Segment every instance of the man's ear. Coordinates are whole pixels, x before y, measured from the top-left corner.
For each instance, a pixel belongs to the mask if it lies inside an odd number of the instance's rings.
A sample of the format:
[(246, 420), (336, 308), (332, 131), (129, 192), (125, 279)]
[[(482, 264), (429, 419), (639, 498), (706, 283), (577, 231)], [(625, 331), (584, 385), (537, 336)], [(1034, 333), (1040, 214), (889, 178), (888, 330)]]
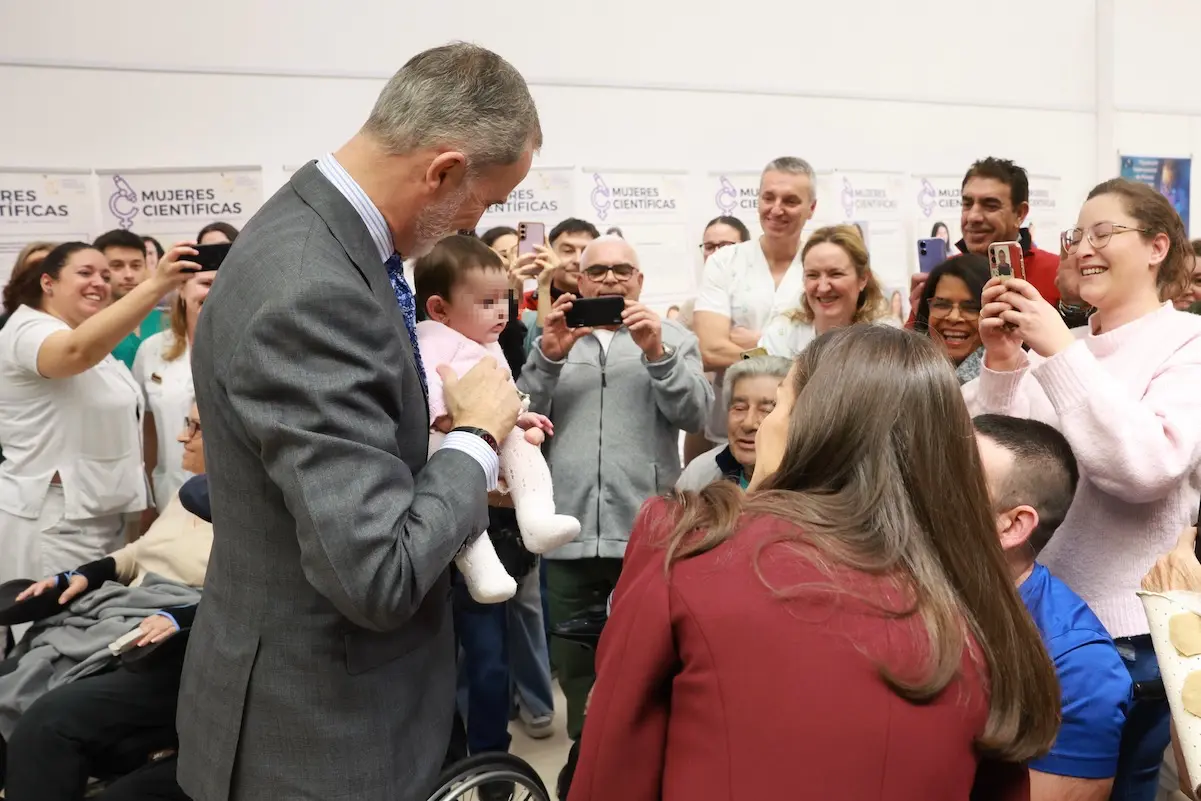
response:
[(447, 151), (438, 154), (429, 164), (424, 179), (428, 191), (432, 194), (442, 191), (444, 188), (454, 190), (465, 181), (467, 159), (463, 153), (456, 151)]
[(1020, 505), (997, 515), (997, 521), (998, 533), (1003, 550), (1007, 552), (1014, 551), (1027, 545), (1031, 536), (1038, 526), (1039, 520), (1037, 511), (1033, 507), (1026, 505)]

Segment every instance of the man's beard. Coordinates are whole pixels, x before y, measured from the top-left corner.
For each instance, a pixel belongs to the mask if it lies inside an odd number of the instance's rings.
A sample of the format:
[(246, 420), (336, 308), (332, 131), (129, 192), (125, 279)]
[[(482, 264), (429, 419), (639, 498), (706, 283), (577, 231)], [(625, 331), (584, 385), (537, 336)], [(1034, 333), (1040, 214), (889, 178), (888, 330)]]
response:
[(415, 223), (413, 253), (406, 254), (406, 258), (419, 258), (429, 253), (440, 240), (454, 233), (453, 221), (460, 211), (468, 196), (467, 185), (463, 185), (445, 200), (428, 207), (419, 215)]

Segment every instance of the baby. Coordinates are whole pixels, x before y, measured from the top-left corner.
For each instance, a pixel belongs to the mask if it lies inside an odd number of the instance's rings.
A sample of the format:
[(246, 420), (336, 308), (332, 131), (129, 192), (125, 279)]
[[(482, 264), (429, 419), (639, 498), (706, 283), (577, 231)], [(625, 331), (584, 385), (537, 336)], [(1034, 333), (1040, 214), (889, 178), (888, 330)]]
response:
[[(492, 356), (501, 365), (507, 364), (497, 340), (508, 319), (508, 278), (500, 257), (475, 237), (457, 235), (441, 240), (429, 254), (416, 262), (414, 273), (418, 306), (427, 317), (416, 328), (428, 385), (431, 427), (430, 448), (433, 453), (454, 426), (446, 408), (438, 366), (447, 365), (460, 377), (486, 356)], [(500, 444), (501, 487), (511, 495), (524, 545), (532, 553), (541, 554), (574, 540), (581, 528), (577, 519), (555, 513), (550, 473), (539, 448), (545, 434), (554, 434), (548, 418), (528, 412), (528, 401), (521, 420), (532, 426), (526, 432), (516, 427)], [(473, 598), (482, 603), (499, 603), (516, 594), (516, 582), (507, 574), (485, 532), (462, 549), (455, 561)]]

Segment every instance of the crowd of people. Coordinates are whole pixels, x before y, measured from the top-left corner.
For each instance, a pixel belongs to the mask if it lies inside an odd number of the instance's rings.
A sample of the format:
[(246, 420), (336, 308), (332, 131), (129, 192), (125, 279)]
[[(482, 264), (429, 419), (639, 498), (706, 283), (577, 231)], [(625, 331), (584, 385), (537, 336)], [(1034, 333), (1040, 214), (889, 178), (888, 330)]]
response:
[[(757, 239), (737, 217), (717, 216), (699, 234), (704, 263), (697, 293), (662, 315), (643, 303), (640, 253), (620, 232), (569, 217), (526, 253), (513, 227), (473, 232), (487, 203), (501, 201), (524, 177), (543, 135), (525, 80), (497, 55), (467, 44), (420, 53), (388, 82), (364, 126), (346, 145), (299, 170), (242, 232), (221, 221), (170, 247), (121, 229), (85, 242), (30, 242), (3, 292), (0, 349), (0, 783), (9, 801), (76, 801), (91, 792), (101, 799), (425, 799), (445, 764), (511, 747), (510, 725), (543, 739), (563, 712), (572, 745), (555, 789), (562, 799), (849, 798), (1151, 801), (1164, 769), (1173, 771), (1171, 715), (1137, 589), (1201, 589), (1189, 538), (1201, 494), (1201, 400), (1201, 249), (1169, 202), (1149, 187), (1117, 178), (1096, 185), (1054, 254), (1032, 244), (1026, 170), (994, 156), (964, 166), (960, 240), (946, 261), (912, 278), (907, 321), (884, 295), (862, 234), (853, 224), (806, 230), (817, 203), (815, 169), (801, 157), (777, 157), (761, 171)], [(996, 242), (1020, 242), (1024, 277), (995, 277), (987, 254)], [(579, 327), (572, 308), (619, 297), (620, 321)], [(196, 245), (233, 243), (219, 270), (201, 270)], [(481, 798), (509, 799), (511, 782), (481, 786)], [(596, 652), (557, 631), (600, 633)]]

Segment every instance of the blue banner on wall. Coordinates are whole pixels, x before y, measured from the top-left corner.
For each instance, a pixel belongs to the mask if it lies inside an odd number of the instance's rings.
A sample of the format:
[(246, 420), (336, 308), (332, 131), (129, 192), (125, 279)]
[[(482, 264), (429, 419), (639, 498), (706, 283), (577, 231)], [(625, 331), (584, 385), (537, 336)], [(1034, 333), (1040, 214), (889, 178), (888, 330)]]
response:
[(1166, 197), (1180, 215), (1187, 233), (1189, 229), (1190, 195), (1191, 181), (1191, 158), (1173, 158), (1120, 156), (1120, 173), (1121, 177), (1148, 184)]

